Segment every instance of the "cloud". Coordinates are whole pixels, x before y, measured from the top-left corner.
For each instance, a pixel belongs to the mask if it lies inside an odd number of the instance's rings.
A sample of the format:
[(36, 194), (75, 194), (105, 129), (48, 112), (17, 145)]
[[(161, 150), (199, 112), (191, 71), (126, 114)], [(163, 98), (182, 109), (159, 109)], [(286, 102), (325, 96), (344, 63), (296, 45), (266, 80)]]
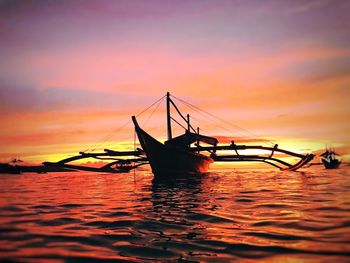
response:
[(350, 48), (348, 54), (345, 54), (341, 57), (321, 60), (319, 61), (313, 61), (310, 63), (305, 63), (305, 65), (299, 65), (297, 70), (301, 73), (302, 72), (307, 72), (307, 75), (305, 77), (305, 81), (312, 83), (314, 82), (321, 83), (325, 81), (341, 79), (348, 78), (350, 77)]
[(86, 111), (103, 110), (101, 111), (115, 110), (119, 109), (124, 111), (134, 107), (138, 109), (156, 99), (144, 94), (128, 94), (123, 92), (101, 91), (94, 91), (66, 88), (57, 88), (57, 87), (42, 89), (38, 89), (31, 87), (26, 87), (10, 84), (0, 84), (0, 108), (3, 113), (20, 112), (26, 112), (65, 111), (88, 110)]
[(314, 0), (312, 1), (294, 2), (294, 6), (289, 7), (285, 12), (287, 14), (294, 14), (308, 12), (322, 8), (326, 6), (331, 3), (332, 4), (333, 4), (332, 1), (328, 0)]
[[(238, 122), (241, 126), (267, 135), (299, 137), (315, 135), (319, 140), (341, 138), (344, 142), (349, 134), (346, 117), (349, 113), (349, 74), (350, 66), (349, 3), (345, 1), (236, 1), (126, 1), (0, 1), (0, 15), (1, 33), (0, 98), (1, 122), (5, 126), (1, 131), (1, 137), (7, 140), (10, 147), (17, 142), (40, 144), (40, 137), (46, 144), (51, 139), (59, 143), (59, 134), (70, 143), (72, 138), (94, 142), (94, 135), (110, 129), (120, 119), (127, 119), (169, 91), (231, 122)], [(154, 127), (163, 125), (165, 118), (159, 117), (151, 123)], [(19, 150), (22, 145), (15, 145)]]

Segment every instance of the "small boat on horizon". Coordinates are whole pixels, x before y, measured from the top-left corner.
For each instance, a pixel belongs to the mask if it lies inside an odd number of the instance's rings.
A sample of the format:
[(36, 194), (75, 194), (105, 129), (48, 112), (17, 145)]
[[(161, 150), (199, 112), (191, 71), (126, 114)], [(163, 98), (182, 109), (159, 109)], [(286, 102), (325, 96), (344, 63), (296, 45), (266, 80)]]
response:
[(339, 167), (341, 163), (340, 155), (338, 154), (333, 150), (327, 148), (325, 152), (320, 155), (323, 164), (326, 169), (335, 169)]
[(9, 161), (10, 162), (4, 163), (0, 163), (0, 174), (11, 174), (32, 173), (38, 173), (59, 172), (70, 172), (74, 170), (60, 167), (48, 167), (40, 165), (23, 165), (19, 164), (24, 162), (18, 158), (14, 158)]
[(18, 158), (14, 158), (9, 161), (10, 162), (4, 163), (0, 163), (0, 173), (16, 174), (20, 174), (21, 173), (21, 169), (18, 163), (24, 162)]

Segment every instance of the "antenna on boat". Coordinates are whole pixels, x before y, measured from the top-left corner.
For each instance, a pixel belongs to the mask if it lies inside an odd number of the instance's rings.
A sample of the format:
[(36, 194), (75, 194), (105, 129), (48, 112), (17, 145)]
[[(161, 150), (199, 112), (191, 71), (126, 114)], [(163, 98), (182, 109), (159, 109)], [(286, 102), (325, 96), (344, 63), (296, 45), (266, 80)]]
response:
[(170, 93), (168, 92), (166, 93), (166, 97), (167, 101), (166, 99), (167, 116), (167, 140), (171, 140), (172, 138), (171, 122), (170, 109)]

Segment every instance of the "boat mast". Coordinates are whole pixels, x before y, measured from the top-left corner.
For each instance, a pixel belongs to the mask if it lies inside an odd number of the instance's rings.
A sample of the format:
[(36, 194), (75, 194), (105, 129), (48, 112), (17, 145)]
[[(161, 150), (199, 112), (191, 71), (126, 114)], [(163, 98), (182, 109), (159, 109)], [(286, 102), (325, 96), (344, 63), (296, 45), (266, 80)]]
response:
[(191, 115), (187, 114), (187, 132), (190, 133), (190, 116)]
[(191, 115), (187, 114), (187, 132), (186, 132), (188, 140), (188, 147), (190, 147), (190, 143), (191, 145), (190, 140), (190, 116)]
[(166, 100), (167, 116), (167, 140), (171, 140), (172, 138), (171, 124), (170, 107), (170, 94), (171, 93), (167, 92), (166, 96)]

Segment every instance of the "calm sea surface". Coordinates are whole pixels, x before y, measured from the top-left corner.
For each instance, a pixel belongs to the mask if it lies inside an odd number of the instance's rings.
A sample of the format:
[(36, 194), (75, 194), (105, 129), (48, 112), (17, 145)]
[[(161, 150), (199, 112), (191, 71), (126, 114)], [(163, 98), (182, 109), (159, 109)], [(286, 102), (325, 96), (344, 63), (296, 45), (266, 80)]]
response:
[(302, 172), (278, 172), (274, 170), (255, 170), (241, 169), (213, 172), (197, 179), (179, 180), (171, 183), (153, 182), (150, 172), (140, 172), (125, 174), (63, 173), (41, 174), (0, 175), (0, 259), (18, 262), (68, 262), (113, 261), (152, 262), (156, 261), (177, 262), (226, 262), (233, 261), (250, 262), (254, 261), (275, 262), (350, 262), (350, 167), (343, 167), (337, 170), (326, 170), (319, 168), (307, 168)]

